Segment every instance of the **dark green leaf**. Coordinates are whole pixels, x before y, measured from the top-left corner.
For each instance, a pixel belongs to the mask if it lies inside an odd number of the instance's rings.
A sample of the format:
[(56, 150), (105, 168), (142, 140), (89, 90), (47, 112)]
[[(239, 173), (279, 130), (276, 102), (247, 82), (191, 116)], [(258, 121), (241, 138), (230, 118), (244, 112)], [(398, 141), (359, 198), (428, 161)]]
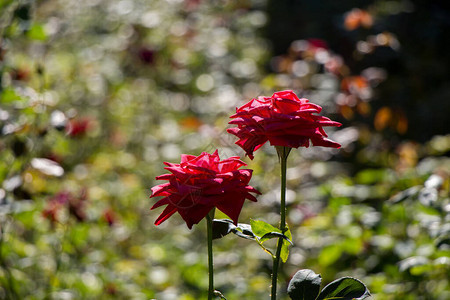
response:
[(287, 291), (289, 295), (292, 300), (312, 300), (316, 299), (320, 289), (321, 281), (321, 276), (308, 269), (299, 270), (293, 277), (289, 283)]
[(263, 236), (260, 239), (261, 242), (263, 242), (270, 239), (275, 238), (282, 238), (288, 242), (289, 244), (293, 245), (293, 244), (289, 238), (285, 235), (281, 233), (277, 232), (270, 232), (268, 233), (267, 233)]
[(15, 17), (25, 21), (29, 21), (31, 17), (31, 4), (27, 3), (16, 8), (15, 12), (14, 13)]
[(25, 155), (27, 151), (27, 149), (25, 141), (17, 137), (16, 136), (12, 143), (11, 148), (15, 156), (17, 157)]
[(450, 248), (450, 237), (442, 236), (437, 239), (435, 243), (436, 243), (436, 246), (438, 249), (442, 247), (443, 248)]
[(231, 220), (223, 219), (215, 219), (214, 218), (212, 227), (213, 233), (212, 237), (215, 239), (221, 238), (232, 232), (232, 230), (236, 229), (236, 227)]
[(362, 282), (357, 279), (349, 277), (344, 277), (336, 280), (327, 285), (320, 293), (316, 300), (334, 299), (345, 300), (360, 299), (364, 299), (371, 295), (366, 286)]

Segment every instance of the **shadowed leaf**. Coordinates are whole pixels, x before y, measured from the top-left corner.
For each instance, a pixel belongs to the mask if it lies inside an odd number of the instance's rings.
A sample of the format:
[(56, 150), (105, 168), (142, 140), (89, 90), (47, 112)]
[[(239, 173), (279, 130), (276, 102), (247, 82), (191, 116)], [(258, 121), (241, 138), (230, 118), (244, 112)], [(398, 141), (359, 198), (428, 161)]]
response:
[(227, 235), (228, 234), (233, 230), (237, 228), (236, 227), (232, 222), (231, 220), (223, 219), (214, 219), (213, 222), (212, 231), (213, 229), (213, 236), (212, 234), (213, 239), (217, 239)]
[(250, 225), (248, 224), (238, 223), (237, 227), (234, 225), (232, 220), (226, 219), (213, 219), (213, 239), (221, 238), (229, 234), (229, 233), (233, 233), (238, 236), (242, 238), (248, 239), (255, 240), (256, 236), (253, 233)]
[(366, 286), (360, 281), (357, 279), (349, 277), (344, 277), (336, 280), (327, 285), (320, 293), (316, 300), (320, 300), (333, 299), (345, 300), (360, 299), (364, 299), (371, 295)]
[(321, 281), (322, 280), (320, 274), (317, 274), (312, 271), (313, 270), (306, 269), (302, 270), (298, 270), (289, 283), (287, 291), (289, 296), (293, 300), (314, 300), (318, 294), (320, 289)]

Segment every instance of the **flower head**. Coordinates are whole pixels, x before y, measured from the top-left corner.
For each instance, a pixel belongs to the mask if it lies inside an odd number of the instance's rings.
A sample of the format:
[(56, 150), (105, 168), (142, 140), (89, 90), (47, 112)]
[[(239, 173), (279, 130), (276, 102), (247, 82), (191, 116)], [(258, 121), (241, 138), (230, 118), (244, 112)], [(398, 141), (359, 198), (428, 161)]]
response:
[(226, 130), (230, 133), (235, 135), (240, 139), (235, 143), (243, 148), (248, 156), (253, 160), (253, 152), (260, 148), (268, 141), (274, 146), (283, 146), (292, 148), (305, 147), (309, 147), (311, 141), (313, 146), (319, 146), (339, 148), (339, 144), (327, 138), (327, 135), (323, 129), (326, 126), (342, 126), (339, 122), (332, 121), (328, 118), (322, 116), (314, 115), (314, 113), (320, 113), (322, 108), (316, 104), (310, 103), (308, 99), (299, 99), (293, 91), (288, 90), (274, 93), (272, 97), (261, 97), (257, 99), (253, 99), (246, 104), (236, 109), (236, 113), (229, 118), (234, 119), (228, 123), (239, 126)]
[(168, 180), (168, 182), (156, 186), (152, 188), (152, 194), (149, 198), (160, 196), (165, 196), (154, 205), (151, 210), (163, 205), (167, 205), (163, 212), (157, 219), (155, 224), (159, 225), (175, 213), (178, 212), (184, 220), (189, 228), (198, 223), (215, 207), (230, 217), (236, 225), (245, 199), (256, 201), (256, 199), (251, 193), (260, 194), (257, 190), (248, 185), (252, 175), (252, 170), (238, 168), (247, 165), (237, 157), (233, 157), (220, 161), (217, 149), (213, 154), (204, 152), (198, 156), (181, 154), (181, 163), (177, 164), (165, 162), (166, 168), (172, 174), (166, 174), (155, 177), (158, 180)]
[(53, 223), (59, 222), (59, 212), (65, 208), (68, 210), (69, 214), (75, 217), (77, 221), (82, 222), (86, 220), (85, 206), (87, 198), (87, 193), (86, 189), (82, 189), (79, 196), (74, 196), (71, 192), (65, 191), (61, 191), (56, 194), (50, 198), (45, 209), (43, 210), (42, 214), (44, 218), (49, 219)]
[(117, 223), (117, 218), (116, 214), (112, 208), (107, 208), (103, 213), (103, 218), (107, 223), (110, 227)]
[(66, 133), (71, 137), (81, 137), (85, 135), (92, 126), (92, 120), (91, 120), (87, 118), (82, 118), (84, 119), (78, 119), (72, 120), (67, 124), (66, 129)]

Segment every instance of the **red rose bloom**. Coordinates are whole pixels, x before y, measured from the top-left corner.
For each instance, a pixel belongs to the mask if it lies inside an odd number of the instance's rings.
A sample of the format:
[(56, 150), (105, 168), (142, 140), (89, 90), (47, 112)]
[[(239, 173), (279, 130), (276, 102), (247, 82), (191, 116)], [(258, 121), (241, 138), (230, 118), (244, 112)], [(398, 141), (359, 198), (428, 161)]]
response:
[(168, 180), (169, 182), (152, 187), (152, 194), (149, 198), (160, 196), (165, 196), (150, 209), (154, 209), (163, 205), (168, 205), (156, 220), (155, 224), (159, 225), (175, 213), (178, 212), (185, 221), (190, 230), (194, 224), (198, 223), (215, 207), (216, 207), (231, 218), (236, 225), (245, 199), (256, 201), (256, 198), (249, 193), (255, 193), (260, 194), (257, 190), (248, 185), (252, 175), (252, 170), (246, 169), (238, 169), (246, 164), (237, 157), (231, 157), (220, 162), (217, 149), (213, 154), (204, 152), (198, 156), (181, 154), (181, 164), (176, 164), (163, 162), (168, 167), (164, 168), (172, 173), (156, 176), (156, 180)]
[(229, 118), (235, 119), (228, 123), (238, 125), (238, 127), (227, 129), (229, 133), (236, 135), (239, 139), (236, 144), (243, 148), (248, 156), (253, 160), (253, 152), (260, 148), (268, 141), (274, 146), (282, 146), (294, 148), (303, 147), (309, 147), (309, 142), (311, 139), (313, 146), (322, 146), (327, 147), (340, 148), (340, 144), (328, 139), (326, 134), (322, 127), (327, 126), (342, 126), (339, 122), (332, 121), (328, 118), (321, 116), (314, 115), (314, 113), (319, 113), (322, 108), (315, 104), (310, 103), (307, 99), (299, 99), (293, 91), (288, 90), (274, 93), (272, 97), (259, 97), (236, 109), (236, 113)]

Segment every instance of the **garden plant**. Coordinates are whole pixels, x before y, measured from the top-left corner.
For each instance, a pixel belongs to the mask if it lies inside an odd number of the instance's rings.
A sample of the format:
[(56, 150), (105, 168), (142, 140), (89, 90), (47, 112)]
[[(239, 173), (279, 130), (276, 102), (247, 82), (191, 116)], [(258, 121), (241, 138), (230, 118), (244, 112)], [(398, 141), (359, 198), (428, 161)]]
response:
[[(292, 236), (286, 223), (286, 181), (287, 159), (292, 148), (309, 147), (310, 139), (313, 146), (340, 148), (339, 144), (328, 139), (322, 126), (342, 126), (338, 122), (313, 114), (322, 111), (320, 106), (310, 103), (308, 99), (299, 99), (292, 90), (274, 93), (272, 97), (263, 97), (252, 100), (237, 110), (236, 114), (230, 116), (235, 120), (228, 122), (239, 126), (226, 130), (240, 139), (235, 143), (242, 147), (250, 158), (254, 158), (253, 153), (267, 142), (276, 147), (281, 167), (281, 219), (279, 229), (263, 221), (252, 220), (251, 226), (244, 224), (238, 224), (238, 218), (245, 199), (258, 200), (248, 192), (259, 193), (248, 184), (251, 178), (252, 170), (238, 168), (246, 164), (235, 157), (220, 161), (217, 150), (211, 155), (205, 152), (198, 156), (182, 155), (180, 164), (165, 163), (168, 167), (164, 168), (172, 173), (155, 177), (161, 180), (168, 180), (170, 182), (153, 187), (151, 197), (165, 196), (151, 208), (168, 205), (156, 221), (157, 226), (176, 212), (180, 214), (190, 229), (206, 217), (207, 221), (208, 262), (209, 282), (208, 299), (212, 299), (215, 295), (225, 298), (221, 292), (214, 290), (213, 258), (212, 240), (232, 232), (239, 236), (257, 241), (260, 246), (273, 257), (271, 299), (277, 299), (277, 282), (280, 260), (287, 262)], [(363, 283), (353, 278), (344, 278), (330, 284), (319, 294), (320, 276), (309, 270), (300, 270), (289, 283), (289, 296), (293, 299), (305, 300), (310, 299), (363, 299), (370, 295)], [(275, 255), (261, 244), (270, 238), (278, 238)], [(232, 219), (214, 220), (214, 211), (216, 207)], [(221, 225), (214, 227), (214, 221)]]
[(346, 1), (268, 0), (79, 0), (0, 0), (0, 299), (138, 299), (179, 300), (208, 299), (303, 299), (446, 300), (450, 298), (450, 137), (448, 124), (450, 85), (450, 12), (443, 1), (395, 0)]

